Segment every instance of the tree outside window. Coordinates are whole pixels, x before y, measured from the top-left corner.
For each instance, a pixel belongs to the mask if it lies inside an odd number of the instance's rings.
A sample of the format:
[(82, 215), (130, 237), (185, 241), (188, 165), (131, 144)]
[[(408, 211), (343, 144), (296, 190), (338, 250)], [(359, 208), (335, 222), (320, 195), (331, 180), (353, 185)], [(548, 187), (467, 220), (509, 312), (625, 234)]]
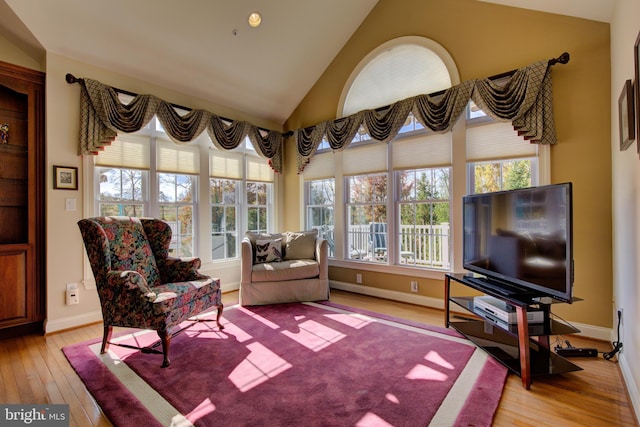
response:
[(532, 159), (517, 159), (515, 160), (501, 160), (472, 163), (473, 188), (475, 193), (484, 193), (505, 190), (524, 188), (532, 186)]
[[(348, 223), (348, 233), (347, 240), (349, 248), (349, 258), (379, 262), (386, 262), (386, 241), (388, 237), (386, 228), (375, 231), (372, 224), (387, 224), (387, 174), (370, 174), (347, 177), (348, 197), (347, 209)], [(380, 242), (384, 242), (384, 246), (380, 246)]]
[(428, 168), (424, 169), (407, 170), (398, 172), (400, 191), (398, 241), (400, 247), (399, 252), (402, 262), (418, 266), (449, 269), (450, 249), (449, 217), (450, 211), (450, 168)]
[(211, 226), (212, 260), (218, 260), (237, 257), (237, 241), (238, 237), (237, 216), (239, 204), (239, 198), (238, 191), (241, 186), (241, 181), (226, 179), (217, 179), (211, 178), (209, 181), (210, 193), (211, 215)]
[(158, 183), (159, 189), (158, 193), (160, 218), (168, 223), (172, 230), (172, 238), (170, 248), (172, 255), (178, 257), (190, 257), (194, 256), (194, 238), (193, 234), (194, 226), (194, 221), (195, 199), (194, 194), (196, 186), (196, 177), (189, 175), (166, 173), (158, 173)]
[(268, 232), (269, 218), (268, 219), (269, 206), (271, 198), (272, 184), (264, 182), (255, 182), (247, 181), (246, 186), (247, 205), (248, 225), (248, 230), (257, 233), (264, 233)]
[(99, 177), (99, 191), (98, 208), (100, 216), (125, 216), (140, 217), (145, 215), (143, 194), (145, 194), (144, 188), (147, 172), (141, 170), (117, 168), (96, 167), (96, 176)]
[(334, 237), (335, 229), (334, 209), (335, 199), (335, 179), (321, 179), (306, 182), (307, 207), (306, 205), (307, 215), (306, 222), (309, 228), (317, 229), (320, 237), (326, 239), (329, 245), (329, 257), (335, 257), (335, 241)]

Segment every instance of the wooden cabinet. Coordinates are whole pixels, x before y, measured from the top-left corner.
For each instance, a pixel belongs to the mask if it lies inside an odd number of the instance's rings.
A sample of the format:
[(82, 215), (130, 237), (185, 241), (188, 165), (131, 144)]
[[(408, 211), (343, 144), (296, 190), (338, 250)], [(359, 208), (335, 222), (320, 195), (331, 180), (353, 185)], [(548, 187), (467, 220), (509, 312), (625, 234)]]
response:
[(43, 331), (46, 289), (45, 282), (45, 152), (44, 123), (45, 105), (45, 77), (44, 73), (5, 63), (0, 62), (0, 142), (0, 338), (35, 331)]

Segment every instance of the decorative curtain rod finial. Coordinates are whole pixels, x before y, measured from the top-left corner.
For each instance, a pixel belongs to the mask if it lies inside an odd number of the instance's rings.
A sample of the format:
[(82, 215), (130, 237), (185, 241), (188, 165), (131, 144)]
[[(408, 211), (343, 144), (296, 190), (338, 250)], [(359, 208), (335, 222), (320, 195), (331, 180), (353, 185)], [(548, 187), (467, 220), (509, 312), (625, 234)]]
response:
[(552, 59), (549, 61), (549, 65), (554, 65), (557, 63), (563, 64), (567, 64), (568, 63), (570, 59), (570, 55), (568, 52), (564, 52), (557, 58)]
[(70, 73), (68, 73), (65, 75), (65, 79), (67, 83), (71, 84), (75, 83), (79, 83), (83, 80), (79, 78), (77, 78)]

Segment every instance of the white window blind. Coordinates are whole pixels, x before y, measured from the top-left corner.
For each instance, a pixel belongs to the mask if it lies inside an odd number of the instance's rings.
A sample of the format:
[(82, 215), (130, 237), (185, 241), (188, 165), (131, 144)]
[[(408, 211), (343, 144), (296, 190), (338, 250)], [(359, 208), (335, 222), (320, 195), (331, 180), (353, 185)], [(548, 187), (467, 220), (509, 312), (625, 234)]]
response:
[(157, 172), (166, 172), (190, 174), (198, 174), (200, 165), (199, 158), (199, 147), (195, 144), (188, 144), (184, 145), (176, 144), (170, 141), (157, 140), (156, 150), (157, 154)]
[(105, 148), (95, 159), (95, 164), (99, 166), (139, 169), (149, 170), (150, 166), (150, 143), (148, 137), (131, 135), (132, 134), (123, 134), (117, 136), (114, 142)]
[(348, 148), (343, 151), (343, 173), (346, 175), (354, 175), (387, 171), (387, 144), (379, 142)]
[(392, 143), (392, 160), (394, 169), (407, 169), (418, 168), (427, 166), (431, 167), (436, 166), (447, 166), (451, 165), (451, 132), (441, 134), (432, 134), (409, 138), (395, 139)]
[(260, 157), (255, 157), (247, 156), (246, 161), (247, 166), (246, 179), (251, 181), (272, 182), (274, 181), (274, 172), (268, 164), (268, 160)]
[(367, 63), (353, 82), (344, 103), (343, 117), (362, 110), (388, 105), (400, 100), (420, 94), (430, 93), (451, 87), (451, 81), (447, 67), (439, 56), (431, 50), (423, 46), (411, 43), (403, 43), (385, 49)]
[(242, 168), (243, 162), (243, 154), (239, 152), (218, 150), (210, 149), (210, 176), (216, 178), (239, 179), (243, 179), (243, 172)]
[(472, 161), (493, 160), (524, 157), (531, 157), (537, 155), (537, 145), (527, 141), (514, 130), (512, 124), (508, 122), (500, 122), (467, 128), (466, 155), (467, 161)]
[(326, 178), (335, 177), (335, 166), (334, 153), (330, 150), (325, 152), (319, 153), (312, 156), (309, 163), (305, 167), (303, 174), (305, 180), (312, 180)]

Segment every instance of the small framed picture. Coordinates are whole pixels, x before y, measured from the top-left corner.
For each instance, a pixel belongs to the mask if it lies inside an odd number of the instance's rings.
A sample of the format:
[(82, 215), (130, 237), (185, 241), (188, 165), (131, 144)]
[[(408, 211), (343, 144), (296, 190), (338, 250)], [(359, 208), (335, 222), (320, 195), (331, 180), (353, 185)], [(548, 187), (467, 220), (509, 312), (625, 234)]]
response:
[(77, 178), (78, 169), (77, 167), (73, 167), (57, 166), (53, 165), (54, 177), (54, 189), (78, 190), (78, 176)]
[[(635, 98), (637, 106), (635, 113), (635, 125), (636, 133), (640, 133), (640, 31), (634, 45), (634, 74)], [(637, 146), (637, 151), (640, 156), (640, 142)]]
[(621, 152), (625, 150), (631, 145), (635, 138), (635, 122), (634, 99), (633, 85), (631, 80), (626, 80), (618, 100), (619, 116), (620, 148)]

